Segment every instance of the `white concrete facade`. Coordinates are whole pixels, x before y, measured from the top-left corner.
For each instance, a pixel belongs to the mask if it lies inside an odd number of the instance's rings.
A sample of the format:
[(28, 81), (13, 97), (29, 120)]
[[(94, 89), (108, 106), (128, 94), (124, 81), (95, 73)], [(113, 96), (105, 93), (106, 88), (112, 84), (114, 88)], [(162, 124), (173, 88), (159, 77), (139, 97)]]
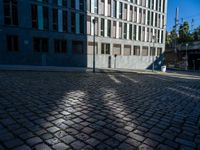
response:
[[(93, 27), (92, 18), (94, 17), (98, 18), (98, 22), (96, 24), (99, 32), (96, 36), (96, 45), (97, 43), (96, 52), (96, 66), (100, 68), (107, 68), (111, 67), (135, 69), (147, 69), (152, 65), (154, 56), (154, 60), (161, 59), (163, 53), (164, 53), (165, 49), (166, 11), (167, 13), (167, 0), (160, 0), (156, 1), (148, 0), (137, 1), (137, 5), (133, 0), (103, 0), (105, 1), (97, 0), (91, 0), (91, 8), (93, 8), (94, 1), (98, 1), (99, 6), (104, 6), (103, 14), (98, 14), (102, 12), (98, 6), (98, 13), (88, 10), (87, 15), (91, 17), (91, 33), (93, 33)], [(120, 45), (121, 49), (119, 54), (115, 60), (114, 54), (115, 47), (112, 45)], [(129, 56), (125, 56), (124, 47), (125, 46), (131, 47), (131, 51)], [(88, 67), (92, 67), (92, 54), (88, 54)], [(109, 53), (103, 53), (104, 49), (104, 45), (102, 49), (102, 44), (108, 44)], [(93, 43), (93, 34), (88, 34), (88, 43)], [(134, 48), (135, 46), (140, 47), (139, 54), (136, 54)], [(144, 55), (143, 49), (147, 50), (146, 49), (148, 46), (148, 56)], [(103, 26), (103, 31), (104, 35), (101, 34), (102, 26), (101, 20), (104, 19)], [(153, 57), (150, 51), (155, 47), (155, 51)], [(151, 40), (153, 35), (155, 35), (156, 41)], [(111, 12), (111, 16), (108, 16), (109, 8)], [(108, 26), (109, 19), (111, 22), (111, 27)], [(111, 9), (108, 6), (109, 1), (111, 3)], [(112, 8), (116, 5), (112, 5), (114, 2), (117, 6), (114, 8)], [(156, 52), (161, 49), (162, 53)], [(110, 29), (111, 31), (111, 35), (108, 35)], [(150, 32), (147, 35), (147, 29)], [(117, 16), (115, 18), (113, 13)], [(120, 9), (122, 5), (122, 11)], [(129, 18), (131, 14), (132, 18)], [(116, 65), (114, 64), (116, 59)], [(115, 27), (112, 25), (115, 24)], [(115, 31), (112, 30), (115, 29)], [(112, 33), (115, 32), (115, 34)], [(115, 37), (112, 36), (115, 35)]]

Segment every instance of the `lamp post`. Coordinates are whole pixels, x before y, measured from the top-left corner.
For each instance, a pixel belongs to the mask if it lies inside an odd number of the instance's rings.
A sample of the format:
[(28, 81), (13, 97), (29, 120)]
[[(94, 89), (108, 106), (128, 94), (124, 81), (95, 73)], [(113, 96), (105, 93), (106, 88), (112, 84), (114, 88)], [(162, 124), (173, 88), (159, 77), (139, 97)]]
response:
[(153, 42), (153, 46), (154, 54), (152, 50), (152, 58), (153, 56), (152, 62), (153, 60), (152, 65), (152, 72), (154, 72), (154, 60), (155, 46), (155, 42), (156, 36), (154, 35), (152, 36)]
[(93, 40), (93, 73), (95, 73), (95, 45), (96, 47), (95, 40), (95, 24), (97, 23), (97, 19), (95, 18), (91, 21), (93, 21), (93, 35), (94, 33)]
[(186, 45), (186, 72), (188, 69), (188, 42)]

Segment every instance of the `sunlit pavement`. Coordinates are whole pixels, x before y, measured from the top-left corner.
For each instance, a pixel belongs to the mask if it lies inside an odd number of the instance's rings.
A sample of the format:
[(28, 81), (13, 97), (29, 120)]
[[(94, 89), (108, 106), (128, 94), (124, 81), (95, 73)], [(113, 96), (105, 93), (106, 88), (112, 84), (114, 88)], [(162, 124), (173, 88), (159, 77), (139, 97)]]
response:
[(156, 149), (160, 150), (181, 149), (185, 150), (192, 149), (200, 149), (200, 79), (189, 76), (182, 76), (163, 74), (111, 73), (74, 73), (52, 72), (0, 71), (0, 149), (10, 149), (21, 150), (38, 149), (42, 150), (55, 149), (61, 150), (64, 149), (100, 149), (104, 150), (113, 149), (132, 150), (137, 149), (146, 150)]

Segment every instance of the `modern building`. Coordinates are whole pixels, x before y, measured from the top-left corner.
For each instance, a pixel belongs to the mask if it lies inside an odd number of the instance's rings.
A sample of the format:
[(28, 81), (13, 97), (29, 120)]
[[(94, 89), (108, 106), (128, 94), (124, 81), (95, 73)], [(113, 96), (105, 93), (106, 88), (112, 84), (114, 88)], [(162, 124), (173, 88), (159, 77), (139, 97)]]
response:
[[(93, 46), (95, 45), (96, 54), (96, 66), (99, 68), (120, 68), (143, 69), (150, 68), (155, 61), (155, 66), (162, 66), (163, 59), (162, 55), (165, 50), (165, 32), (167, 0), (19, 0), (0, 0), (0, 7), (0, 64), (38, 65), (59, 66), (69, 66), (92, 67), (93, 53)], [(96, 43), (94, 45), (94, 33)], [(96, 21), (95, 25), (93, 22), (94, 18)]]

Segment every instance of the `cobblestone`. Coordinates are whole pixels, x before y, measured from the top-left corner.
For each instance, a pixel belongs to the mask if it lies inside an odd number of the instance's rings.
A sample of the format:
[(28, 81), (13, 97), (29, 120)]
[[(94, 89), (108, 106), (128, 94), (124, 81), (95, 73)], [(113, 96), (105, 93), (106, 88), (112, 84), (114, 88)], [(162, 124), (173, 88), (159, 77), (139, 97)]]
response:
[(192, 79), (177, 76), (175, 77), (164, 75), (149, 75), (130, 73), (80, 73), (47, 72), (9, 71), (0, 71), (0, 149), (12, 149), (17, 150), (42, 149), (73, 149), (82, 150), (100, 149), (143, 150), (150, 150), (154, 149), (159, 150), (181, 149), (185, 150), (194, 149), (200, 149), (200, 131), (199, 127), (200, 123), (200, 91), (200, 80)]

